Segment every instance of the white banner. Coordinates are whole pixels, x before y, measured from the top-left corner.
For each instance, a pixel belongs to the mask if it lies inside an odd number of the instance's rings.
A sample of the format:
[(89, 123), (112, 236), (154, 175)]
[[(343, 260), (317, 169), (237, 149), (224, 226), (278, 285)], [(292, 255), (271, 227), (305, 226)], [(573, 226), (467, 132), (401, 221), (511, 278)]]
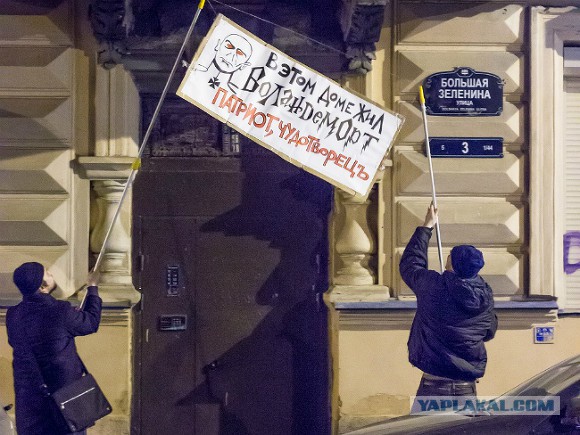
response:
[(403, 117), (385, 110), (361, 96), (342, 88), (335, 82), (319, 74), (258, 39), (221, 15), (219, 15), (195, 55), (177, 94), (290, 162), (315, 174), (346, 191), (367, 197), (379, 167), (392, 145), (394, 138), (403, 123)]

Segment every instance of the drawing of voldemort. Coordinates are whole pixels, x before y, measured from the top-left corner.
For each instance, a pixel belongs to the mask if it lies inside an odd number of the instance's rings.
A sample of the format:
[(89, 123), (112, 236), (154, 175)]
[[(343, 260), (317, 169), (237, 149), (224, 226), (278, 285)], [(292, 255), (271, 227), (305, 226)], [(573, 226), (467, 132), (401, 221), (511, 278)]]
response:
[(213, 59), (209, 66), (198, 65), (195, 70), (203, 71), (207, 71), (210, 75), (209, 85), (213, 88), (219, 87), (221, 83), (220, 78), (222, 74), (227, 76), (226, 82), (230, 90), (234, 93), (236, 93), (238, 86), (232, 82), (233, 75), (247, 66), (252, 65), (249, 61), (253, 51), (252, 46), (246, 38), (238, 34), (230, 34), (219, 40), (214, 48), (215, 54)]

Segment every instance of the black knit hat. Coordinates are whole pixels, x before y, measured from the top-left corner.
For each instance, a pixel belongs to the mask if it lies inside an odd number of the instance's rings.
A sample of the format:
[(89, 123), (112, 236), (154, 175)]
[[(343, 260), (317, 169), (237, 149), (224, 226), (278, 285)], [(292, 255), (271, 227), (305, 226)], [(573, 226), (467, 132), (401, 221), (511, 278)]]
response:
[(455, 247), (451, 251), (451, 261), (454, 272), (461, 278), (471, 278), (475, 276), (484, 265), (483, 253), (473, 246), (469, 245), (460, 245)]
[(40, 287), (42, 283), (44, 275), (44, 267), (42, 264), (35, 262), (27, 262), (15, 269), (13, 276), (13, 281), (19, 289), (23, 296), (27, 296), (36, 292)]

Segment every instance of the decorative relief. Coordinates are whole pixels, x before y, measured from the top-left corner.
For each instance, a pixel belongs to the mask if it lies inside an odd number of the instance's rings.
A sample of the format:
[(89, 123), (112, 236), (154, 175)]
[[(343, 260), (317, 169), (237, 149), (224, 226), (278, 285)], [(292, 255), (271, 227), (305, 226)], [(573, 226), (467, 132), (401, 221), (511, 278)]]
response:
[[(490, 251), (483, 249), (485, 265), (481, 272), (482, 276), (492, 288), (496, 297), (507, 296), (523, 296), (523, 282), (525, 259), (525, 255), (501, 251)], [(396, 276), (397, 278), (397, 287), (399, 290), (399, 296), (414, 296), (413, 292), (402, 280), (397, 270)], [(430, 269), (439, 270), (439, 264), (437, 248), (430, 248), (428, 256), (428, 262)], [(398, 265), (403, 252), (403, 248), (399, 248), (396, 254), (396, 265)], [(446, 259), (450, 249), (444, 249), (444, 259)]]
[(57, 208), (63, 204), (63, 200), (55, 197), (48, 197), (33, 202), (23, 201), (22, 198), (15, 195), (10, 196), (6, 195), (2, 200), (2, 209), (0, 209), (0, 219), (4, 219), (12, 221), (43, 221), (53, 213)]
[(416, 2), (408, 3), (400, 3), (397, 31), (397, 43), (424, 44), (442, 44), (457, 45), (459, 40), (461, 44), (481, 45), (486, 44), (522, 44), (525, 6), (519, 5), (494, 4), (489, 2), (483, 3), (438, 2), (421, 2), (420, 7)]
[[(437, 191), (440, 194), (488, 195), (492, 194), (501, 195), (513, 195), (522, 193), (524, 184), (524, 159), (506, 151), (503, 158), (482, 159), (478, 158), (433, 158), (433, 169), (435, 174)], [(408, 151), (410, 152), (394, 152), (394, 158), (398, 173), (397, 182), (397, 190), (399, 194), (411, 195), (415, 194), (420, 195), (431, 190), (431, 182), (427, 157), (423, 153)]]
[(16, 246), (0, 246), (0, 256), (2, 259), (2, 263), (0, 267), (0, 274), (4, 273), (9, 276), (9, 281), (10, 285), (2, 288), (8, 290), (11, 286), (17, 294), (19, 293), (17, 288), (13, 285), (12, 278), (13, 271), (20, 265), (25, 262), (36, 261), (48, 265), (56, 264), (62, 256), (66, 253), (67, 246), (54, 246), (50, 247), (46, 246), (34, 249), (29, 246), (24, 245)]
[[(441, 222), (441, 229), (442, 245), (447, 246), (453, 246), (457, 244), (472, 244), (478, 246), (499, 246), (523, 244), (523, 225), (524, 211), (523, 206), (517, 206), (502, 199), (488, 198), (463, 198), (459, 199), (439, 198), (438, 205)], [(402, 201), (397, 204), (397, 215), (398, 227), (397, 246), (405, 246), (417, 226), (422, 225), (429, 202), (426, 197), (423, 201)], [(435, 235), (431, 241), (432, 245), (436, 244)]]
[(122, 55), (126, 53), (125, 42), (127, 29), (125, 25), (125, 14), (126, 16), (125, 0), (91, 0), (88, 10), (88, 14), (95, 37), (100, 44), (98, 51), (98, 62), (106, 68), (110, 68), (121, 61)]
[(67, 242), (61, 238), (58, 234), (45, 223), (38, 221), (0, 221), (0, 245), (9, 246), (26, 246), (32, 250), (38, 247), (50, 247), (67, 246)]
[(344, 2), (342, 17), (342, 24), (347, 58), (349, 59), (348, 70), (357, 73), (364, 74), (372, 70), (372, 61), (376, 59), (376, 43), (379, 39), (384, 17), (385, 1), (366, 2), (352, 1), (350, 2)]
[[(232, 16), (239, 24), (268, 42), (295, 57), (299, 57), (316, 70), (332, 73), (346, 69), (351, 72), (363, 74), (371, 70), (376, 48), (382, 28), (385, 8), (390, 0), (343, 0), (341, 13), (342, 35), (337, 20), (336, 2), (329, 0), (313, 2), (298, 6), (280, 3), (271, 5), (262, 0), (249, 0), (239, 3), (237, 7), (258, 16), (270, 16), (272, 20), (303, 35), (321, 41), (336, 48), (329, 56), (316, 55), (321, 49), (319, 44), (312, 44), (308, 39), (278, 27), (273, 29), (241, 14)], [(177, 1), (156, 2), (136, 0), (130, 3), (123, 0), (92, 0), (89, 9), (90, 20), (95, 38), (99, 41), (98, 62), (108, 68), (120, 62), (126, 63), (137, 44), (141, 49), (144, 41), (152, 40), (151, 53), (155, 44), (158, 48), (164, 44), (173, 43), (181, 38), (195, 13), (195, 2)], [(197, 27), (200, 35), (207, 33), (214, 15), (201, 15)], [(214, 5), (214, 12), (225, 12), (231, 15), (232, 11), (220, 5)], [(347, 68), (341, 52), (346, 50), (346, 56), (349, 61)], [(344, 41), (347, 47), (340, 47)]]
[(35, 51), (18, 47), (0, 47), (0, 93), (11, 93), (15, 88), (19, 90), (18, 97), (25, 93), (50, 90), (50, 95), (60, 96), (67, 95), (71, 92), (71, 66), (73, 51), (65, 47), (35, 47)]
[[(77, 214), (82, 208), (78, 196), (71, 194), (82, 191), (71, 167), (72, 141), (75, 124), (73, 101), (76, 88), (73, 79), (75, 60), (72, 44), (72, 3), (64, 0), (38, 9), (29, 2), (15, 2), (6, 6), (11, 15), (0, 15), (0, 189), (5, 199), (0, 206), (0, 275), (8, 275), (23, 261), (39, 261), (51, 268), (61, 287), (56, 294), (61, 297), (70, 295), (73, 290), (79, 255), (83, 250), (82, 240), (76, 242), (83, 222), (73, 224), (73, 209)], [(0, 290), (0, 298), (19, 293), (10, 279)], [(82, 142), (82, 133), (76, 138)]]
[[(503, 111), (501, 115), (492, 117), (452, 117), (432, 116), (428, 117), (430, 137), (462, 137), (467, 135), (473, 137), (503, 137), (506, 144), (520, 144), (525, 142), (523, 127), (524, 123), (525, 111), (522, 105), (504, 101)], [(424, 143), (425, 138), (422, 117), (418, 101), (412, 103), (400, 101), (394, 111), (402, 114), (406, 118), (398, 137), (398, 142)]]
[(0, 140), (5, 141), (19, 143), (26, 146), (30, 146), (30, 142), (39, 142), (38, 147), (46, 146), (43, 141), (53, 142), (52, 146), (69, 147), (72, 133), (70, 121), (72, 114), (72, 103), (71, 98), (62, 97), (48, 98), (38, 98), (38, 102), (34, 95), (21, 100), (19, 104), (9, 110), (3, 110), (1, 101), (10, 102), (0, 96)]
[[(524, 225), (526, 210), (520, 199), (526, 190), (526, 154), (517, 150), (526, 143), (526, 103), (517, 101), (525, 93), (524, 36), (525, 6), (493, 2), (456, 2), (444, 0), (423, 2), (402, 2), (398, 4), (395, 33), (396, 47), (396, 72), (400, 80), (395, 83), (394, 93), (400, 98), (393, 109), (406, 117), (393, 157), (396, 174), (394, 180), (397, 199), (394, 208), (396, 233), (392, 237), (395, 248), (394, 264), (390, 265), (395, 286), (400, 296), (413, 296), (412, 292), (402, 281), (398, 272), (398, 264), (404, 248), (415, 228), (423, 222), (431, 191), (428, 163), (423, 151), (425, 139), (423, 121), (418, 99), (418, 89), (426, 76), (438, 71), (449, 71), (461, 65), (498, 75), (504, 82), (504, 89), (503, 114), (492, 117), (460, 117), (428, 116), (430, 137), (501, 137), (506, 147), (503, 157), (498, 159), (434, 158), (433, 163), (441, 219), (441, 234), (445, 258), (452, 246), (465, 243), (474, 244), (484, 251), (486, 265), (482, 274), (494, 289), (496, 296), (524, 297), (524, 273), (528, 258), (522, 253), (526, 244)], [(430, 268), (440, 269), (434, 234), (429, 251)]]
[(524, 69), (521, 53), (486, 51), (467, 51), (399, 50), (397, 54), (397, 78), (395, 92), (399, 94), (404, 93), (410, 93), (417, 95), (419, 87), (427, 76), (435, 71), (452, 71), (454, 66), (467, 65), (478, 71), (490, 72), (499, 76), (504, 81), (504, 93), (522, 93), (524, 85)]
[[(0, 40), (13, 42), (17, 41), (21, 49), (29, 48), (34, 49), (38, 47), (55, 46), (68, 46), (72, 45), (71, 31), (71, 11), (70, 2), (63, 1), (60, 6), (56, 6), (48, 15), (46, 10), (37, 14), (29, 15), (0, 15)], [(19, 2), (23, 6), (27, 3), (34, 3), (32, 2)]]

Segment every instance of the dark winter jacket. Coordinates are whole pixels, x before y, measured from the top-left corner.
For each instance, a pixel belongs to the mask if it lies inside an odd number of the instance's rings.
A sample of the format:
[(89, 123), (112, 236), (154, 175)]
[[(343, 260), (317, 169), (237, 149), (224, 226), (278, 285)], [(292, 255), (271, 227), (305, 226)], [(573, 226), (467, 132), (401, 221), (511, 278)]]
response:
[[(52, 392), (82, 376), (82, 364), (76, 349), (74, 337), (96, 332), (100, 322), (102, 302), (95, 287), (90, 287), (84, 310), (79, 312), (69, 302), (56, 300), (50, 295), (37, 292), (24, 298), (22, 302), (7, 310), (6, 323), (9, 343), (13, 349), (14, 384), (16, 399), (16, 422), (19, 435), (50, 435), (58, 434), (50, 416), (48, 403), (42, 392), (41, 385), (46, 382), (48, 390)], [(40, 378), (35, 360), (39, 362), (43, 379)]]
[(494, 311), (493, 295), (490, 286), (478, 275), (468, 279), (462, 279), (452, 272), (446, 270), (443, 274), (427, 269), (427, 250), (432, 230), (426, 227), (418, 227), (407, 245), (400, 262), (400, 273), (406, 284), (413, 290), (417, 297), (417, 310), (412, 326), (408, 342), (409, 360), (416, 367), (429, 374), (461, 380), (471, 381), (484, 376), (487, 358), (484, 342), (494, 338), (497, 327), (497, 318)]

